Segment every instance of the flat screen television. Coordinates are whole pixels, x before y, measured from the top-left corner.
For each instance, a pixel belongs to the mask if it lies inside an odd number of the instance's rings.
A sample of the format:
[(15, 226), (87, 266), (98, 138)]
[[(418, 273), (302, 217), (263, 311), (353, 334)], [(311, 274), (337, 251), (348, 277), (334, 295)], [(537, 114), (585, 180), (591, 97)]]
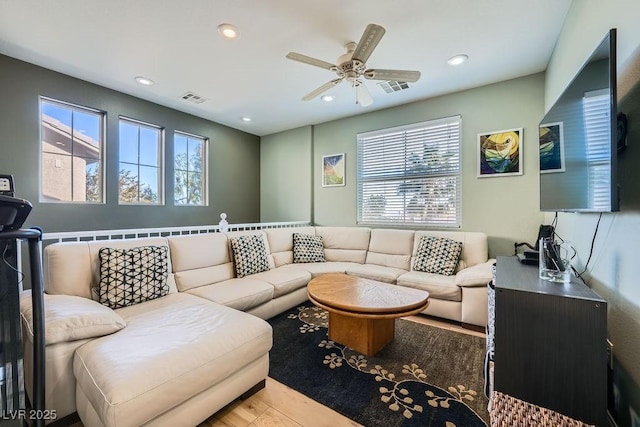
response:
[(610, 212), (619, 210), (619, 201), (617, 177), (617, 154), (616, 61), (616, 30), (612, 28), (541, 121), (539, 126), (540, 206), (541, 211), (582, 212)]

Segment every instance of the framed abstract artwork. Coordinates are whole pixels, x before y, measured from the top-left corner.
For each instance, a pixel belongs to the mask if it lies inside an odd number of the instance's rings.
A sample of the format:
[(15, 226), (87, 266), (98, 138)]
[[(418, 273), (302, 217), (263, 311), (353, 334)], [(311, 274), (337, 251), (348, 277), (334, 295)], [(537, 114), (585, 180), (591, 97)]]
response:
[(338, 154), (326, 155), (322, 157), (322, 186), (324, 187), (345, 186), (345, 153), (340, 153)]
[(553, 123), (541, 124), (539, 130), (539, 161), (540, 173), (565, 172), (563, 126), (562, 122)]
[(523, 128), (512, 129), (478, 134), (477, 151), (478, 149), (478, 177), (492, 177), (516, 175), (522, 175), (522, 156)]

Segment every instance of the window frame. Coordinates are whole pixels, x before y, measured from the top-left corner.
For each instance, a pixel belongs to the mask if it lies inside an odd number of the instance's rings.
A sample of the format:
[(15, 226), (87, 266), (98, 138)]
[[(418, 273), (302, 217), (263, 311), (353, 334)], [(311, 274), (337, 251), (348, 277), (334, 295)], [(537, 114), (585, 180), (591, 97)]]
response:
[[(106, 156), (106, 119), (107, 113), (102, 110), (44, 96), (38, 96), (38, 119), (39, 127), (38, 131), (39, 139), (38, 172), (38, 199), (39, 203), (63, 204), (88, 204), (95, 205), (106, 204), (106, 169), (105, 165), (107, 161)], [(75, 200), (53, 200), (44, 197), (43, 186), (43, 137), (43, 102), (60, 106), (71, 110), (73, 116), (74, 111), (98, 115), (100, 128), (99, 133), (100, 138), (98, 152), (99, 169), (98, 174), (100, 181), (100, 201)], [(71, 176), (71, 198), (73, 199), (73, 158), (77, 156), (73, 156), (73, 120), (72, 118), (71, 131), (71, 154), (68, 156), (72, 159)]]
[[(463, 178), (462, 167), (463, 163), (462, 154), (462, 119), (460, 115), (455, 115), (411, 124), (387, 128), (369, 132), (357, 133), (356, 187), (356, 221), (357, 225), (402, 227), (413, 228), (427, 228), (458, 229), (462, 227), (462, 211), (463, 207), (462, 194), (462, 184)], [(399, 185), (439, 177), (455, 179), (456, 192), (452, 195), (455, 199), (455, 221), (451, 224), (429, 221), (430, 222), (407, 221), (407, 217), (411, 216), (411, 212), (407, 212), (407, 203), (402, 208), (401, 221), (394, 220), (377, 221), (365, 218), (365, 192), (363, 187), (366, 183), (379, 182), (383, 185), (396, 181)], [(440, 172), (430, 171), (412, 174), (407, 171), (406, 166), (408, 160), (407, 143), (407, 137), (406, 133), (419, 131), (424, 129), (457, 124), (457, 148), (454, 152), (458, 160), (455, 172), (445, 170)], [(363, 178), (363, 150), (367, 139), (388, 137), (403, 132), (402, 142), (394, 145), (394, 149), (403, 149), (405, 169), (403, 173), (384, 171), (373, 178)]]
[[(165, 155), (165, 128), (161, 126), (124, 116), (118, 116), (118, 153), (117, 172), (118, 178), (117, 183), (118, 205), (123, 206), (165, 206), (165, 178), (166, 174)], [(159, 170), (158, 185), (158, 203), (148, 203), (140, 202), (140, 190), (139, 185), (140, 179), (139, 174), (139, 169), (141, 165), (151, 167), (151, 166), (140, 163), (139, 155), (140, 138), (138, 130), (138, 162), (134, 164), (138, 166), (138, 202), (123, 202), (120, 198), (120, 182), (119, 180), (121, 167), (121, 163), (132, 164), (131, 162), (123, 162), (120, 158), (120, 153), (122, 141), (120, 131), (120, 126), (123, 121), (139, 127), (144, 127), (157, 130), (159, 134), (158, 149), (158, 166)]]
[[(173, 163), (174, 181), (173, 202), (175, 207), (205, 207), (209, 206), (209, 199), (208, 195), (209, 191), (209, 144), (210, 138), (178, 130), (174, 130), (173, 135)], [(203, 201), (201, 204), (189, 204), (191, 203), (181, 204), (177, 203), (175, 186), (176, 180), (176, 175), (178, 170), (175, 163), (176, 159), (176, 134), (188, 138), (201, 140), (203, 144), (202, 153), (202, 171), (200, 172), (202, 175), (203, 189), (202, 187)], [(188, 152), (188, 141), (187, 143), (187, 154)], [(187, 168), (186, 172), (189, 173), (189, 169)]]

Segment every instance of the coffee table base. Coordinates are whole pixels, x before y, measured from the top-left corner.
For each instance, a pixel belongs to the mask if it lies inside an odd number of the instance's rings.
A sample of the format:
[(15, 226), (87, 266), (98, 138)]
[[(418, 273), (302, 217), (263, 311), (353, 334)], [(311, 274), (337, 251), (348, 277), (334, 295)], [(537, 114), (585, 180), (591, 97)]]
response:
[(369, 356), (373, 356), (394, 338), (395, 326), (395, 318), (389, 318), (375, 319), (363, 317), (355, 317), (334, 312), (329, 312), (329, 339), (336, 342), (346, 345), (354, 350)]

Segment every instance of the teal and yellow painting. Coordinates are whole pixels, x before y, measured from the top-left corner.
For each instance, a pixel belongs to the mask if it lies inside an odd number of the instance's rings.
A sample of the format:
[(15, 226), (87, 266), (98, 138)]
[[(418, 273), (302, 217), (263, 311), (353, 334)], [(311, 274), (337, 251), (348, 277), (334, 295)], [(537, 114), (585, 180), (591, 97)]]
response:
[(478, 135), (479, 153), (479, 158), (478, 177), (484, 177), (514, 175), (522, 175), (522, 137), (523, 133), (522, 128), (494, 132)]

